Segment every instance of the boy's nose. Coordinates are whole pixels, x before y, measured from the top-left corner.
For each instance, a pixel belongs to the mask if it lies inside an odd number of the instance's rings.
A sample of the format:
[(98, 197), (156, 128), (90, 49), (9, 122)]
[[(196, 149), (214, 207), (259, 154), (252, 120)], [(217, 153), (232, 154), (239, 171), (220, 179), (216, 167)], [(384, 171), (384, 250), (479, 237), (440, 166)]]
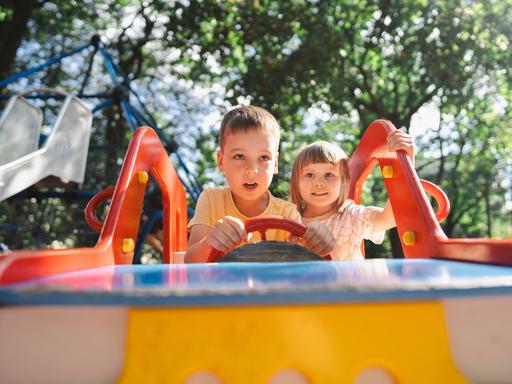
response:
[(258, 168), (257, 168), (256, 164), (248, 164), (248, 165), (245, 171), (247, 175), (252, 174), (256, 174), (258, 172)]

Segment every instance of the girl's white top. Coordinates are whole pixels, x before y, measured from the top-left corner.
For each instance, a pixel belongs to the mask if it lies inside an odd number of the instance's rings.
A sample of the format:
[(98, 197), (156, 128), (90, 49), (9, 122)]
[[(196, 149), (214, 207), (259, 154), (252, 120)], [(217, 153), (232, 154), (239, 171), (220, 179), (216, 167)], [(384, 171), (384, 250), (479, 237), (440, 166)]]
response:
[(353, 200), (347, 200), (335, 214), (329, 213), (321, 216), (310, 218), (302, 217), (303, 224), (307, 224), (313, 221), (318, 221), (326, 224), (333, 234), (336, 240), (336, 244), (335, 248), (331, 254), (332, 260), (363, 260), (364, 258), (361, 252), (361, 246), (363, 239), (371, 240), (374, 244), (380, 244), (383, 242), (385, 231), (375, 231), (375, 214), (382, 211), (382, 208), (358, 205)]

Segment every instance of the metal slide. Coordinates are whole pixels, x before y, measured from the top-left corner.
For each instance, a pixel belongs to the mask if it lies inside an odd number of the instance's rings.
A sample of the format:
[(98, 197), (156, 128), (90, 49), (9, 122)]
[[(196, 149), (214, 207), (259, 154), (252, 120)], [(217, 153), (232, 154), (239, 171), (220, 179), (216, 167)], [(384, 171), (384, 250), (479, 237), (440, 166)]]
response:
[(29, 154), (37, 150), (38, 148), (43, 116), (41, 110), (31, 104), (21, 96), (14, 96), (10, 98), (0, 120), (0, 166), (6, 164)]
[[(71, 182), (82, 183), (84, 179), (89, 140), (92, 124), (92, 113), (86, 105), (75, 96), (68, 95), (65, 101), (50, 135), (42, 148), (0, 166), (0, 202), (49, 176), (59, 177), (64, 182)], [(17, 146), (17, 143), (10, 146)], [(12, 123), (16, 126), (16, 122)]]

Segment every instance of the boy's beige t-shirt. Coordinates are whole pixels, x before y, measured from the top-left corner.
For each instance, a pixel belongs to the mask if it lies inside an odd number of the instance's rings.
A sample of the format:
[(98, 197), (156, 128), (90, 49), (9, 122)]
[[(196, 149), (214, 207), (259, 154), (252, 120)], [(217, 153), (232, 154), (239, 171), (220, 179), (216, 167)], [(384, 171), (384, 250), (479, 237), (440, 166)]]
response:
[[(229, 187), (216, 187), (214, 188), (206, 188), (200, 195), (196, 206), (195, 213), (188, 225), (189, 230), (194, 225), (202, 224), (211, 227), (219, 220), (226, 216), (232, 216), (238, 218), (243, 221), (250, 219), (239, 211), (235, 204)], [(293, 203), (274, 197), (267, 191), (270, 197), (268, 206), (260, 216), (276, 215), (291, 218), (299, 222), (302, 220), (296, 207)], [(280, 230), (268, 230), (266, 233), (267, 240), (287, 241), (289, 235), (286, 231)], [(260, 232), (254, 232), (250, 242), (256, 242), (261, 240)]]

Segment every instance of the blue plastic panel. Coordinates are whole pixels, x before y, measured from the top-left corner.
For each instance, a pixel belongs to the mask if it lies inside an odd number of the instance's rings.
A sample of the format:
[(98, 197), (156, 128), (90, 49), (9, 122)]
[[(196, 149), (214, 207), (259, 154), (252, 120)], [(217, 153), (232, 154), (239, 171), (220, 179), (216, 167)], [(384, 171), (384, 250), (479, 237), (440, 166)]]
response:
[(468, 263), (433, 260), (390, 260), (379, 259), (353, 262), (246, 263), (179, 265), (138, 265), (105, 267), (63, 274), (0, 288), (0, 304), (21, 305), (45, 304), (66, 305), (192, 306), (199, 305), (242, 305), (312, 303), (416, 300), (429, 300), (455, 296), (502, 294), (512, 295), (512, 268)]

